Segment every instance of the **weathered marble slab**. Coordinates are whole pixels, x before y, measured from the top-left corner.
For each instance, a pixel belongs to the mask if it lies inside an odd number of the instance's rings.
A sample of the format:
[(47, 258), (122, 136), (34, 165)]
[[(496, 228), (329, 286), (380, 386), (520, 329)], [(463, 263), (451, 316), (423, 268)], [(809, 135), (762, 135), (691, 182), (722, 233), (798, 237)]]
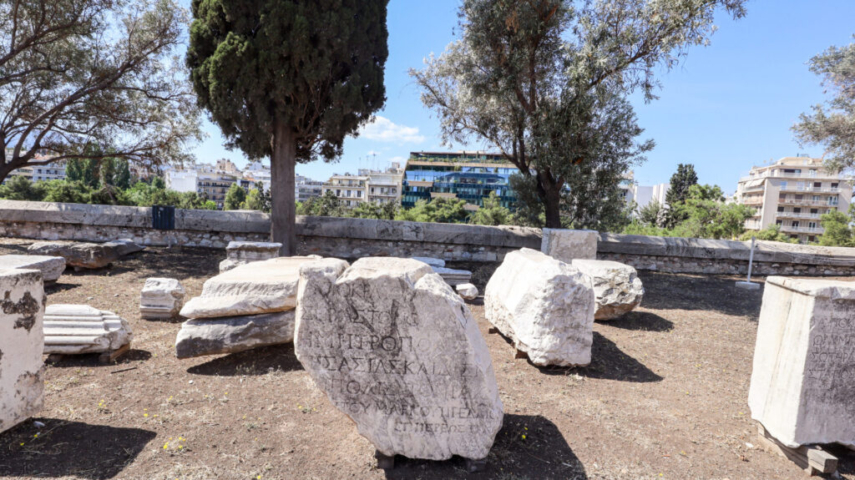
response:
[(129, 239), (120, 239), (107, 242), (101, 245), (110, 248), (115, 248), (116, 252), (120, 257), (124, 256), (144, 250), (146, 248), (144, 246), (136, 244), (136, 243)]
[(594, 315), (596, 306), (594, 290), (590, 278), (570, 264), (562, 262), (535, 250), (524, 249), (506, 254), (503, 262), (490, 279), (485, 290), (485, 314), (488, 320), (504, 335), (513, 341), (517, 349), (527, 354), (531, 362), (541, 366), (552, 365), (565, 366), (588, 365), (591, 360)]
[(472, 273), (471, 271), (447, 268), (443, 267), (436, 267), (432, 267), (433, 272), (439, 274), (442, 279), (451, 286), (455, 286), (461, 284), (469, 283), (471, 279)]
[(282, 246), (282, 243), (266, 242), (231, 241), (226, 248), (227, 254), (227, 258), (220, 263), (220, 273), (224, 273), (237, 267), (248, 263), (267, 260), (279, 257)]
[(185, 290), (178, 280), (169, 278), (147, 278), (140, 296), (140, 314), (141, 318), (151, 320), (177, 318), (184, 302)]
[(636, 269), (628, 265), (613, 261), (582, 259), (573, 259), (572, 265), (591, 278), (596, 297), (595, 320), (613, 320), (631, 311), (641, 303), (644, 293), (642, 281), (638, 278)]
[(290, 311), (248, 316), (211, 319), (195, 319), (183, 323), (176, 340), (176, 355), (180, 359), (219, 354), (235, 353), (261, 347), (292, 342), (294, 337), (295, 311)]
[(855, 283), (842, 281), (769, 277), (766, 281), (757, 335), (748, 401), (752, 417), (761, 423), (772, 436), (785, 445), (792, 447), (809, 444), (825, 444), (836, 443), (855, 445)]
[(2, 255), (0, 258), (0, 270), (11, 269), (40, 270), (44, 282), (54, 282), (59, 279), (66, 267), (66, 262), (63, 257), (55, 256), (25, 255)]
[(568, 263), (575, 259), (597, 259), (598, 232), (589, 230), (578, 230), (556, 229), (544, 228), (542, 232), (543, 236), (542, 240), (541, 251), (542, 252), (558, 260)]
[(432, 267), (445, 267), (446, 265), (445, 260), (437, 258), (429, 257), (412, 257), (413, 261), (414, 260), (420, 261), (427, 264)]
[(478, 288), (474, 285), (470, 283), (466, 283), (462, 284), (455, 285), (455, 289), (462, 298), (466, 300), (473, 300), (477, 298), (479, 293)]
[(27, 249), (31, 254), (63, 257), (68, 265), (76, 268), (95, 269), (106, 267), (113, 262), (119, 259), (119, 255), (117, 247), (113, 245), (90, 243), (60, 242), (36, 242)]
[(296, 308), (297, 296), (297, 288), (300, 266), (308, 261), (315, 261), (318, 257), (282, 257), (273, 259), (245, 264), (207, 280), (203, 287), (202, 294), (186, 303), (180, 313), (185, 318), (215, 318), (252, 315), (290, 310)]
[(42, 353), (44, 344), (43, 323), (45, 296), (41, 273), (37, 270), (0, 269), (0, 291), (2, 295), (0, 314), (0, 433), (41, 412), (43, 404), (44, 387)]
[(102, 311), (87, 305), (55, 304), (46, 307), (44, 317), (44, 354), (81, 354), (111, 352), (131, 343), (133, 336), (130, 324), (124, 319), (109, 311)]
[(301, 271), (295, 343), (298, 358), (319, 387), (326, 392), (331, 402), (355, 422), (360, 433), (373, 443), (379, 452), (388, 456), (398, 454), (412, 458), (440, 460), (456, 455), (471, 459), (482, 459), (486, 457), (502, 424), (503, 413), (488, 348), (468, 308), (451, 288), (425, 264), (411, 259), (381, 258), (360, 259), (348, 268), (346, 261), (328, 259), (304, 265)]

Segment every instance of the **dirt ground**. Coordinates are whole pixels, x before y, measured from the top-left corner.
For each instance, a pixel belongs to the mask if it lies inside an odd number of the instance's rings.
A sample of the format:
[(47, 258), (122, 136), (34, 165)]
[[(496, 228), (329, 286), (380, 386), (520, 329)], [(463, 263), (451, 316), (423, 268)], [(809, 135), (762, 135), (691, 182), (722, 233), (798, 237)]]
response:
[[(439, 463), (398, 458), (396, 470), (376, 470), (373, 449), (345, 415), (335, 410), (296, 360), (291, 344), (231, 355), (179, 361), (173, 351), (179, 322), (142, 321), (138, 313), (139, 293), (147, 276), (178, 277), (191, 297), (199, 294), (203, 281), (216, 274), (223, 252), (200, 249), (148, 249), (99, 272), (67, 273), (48, 292), (48, 303), (83, 303), (113, 311), (129, 320), (134, 330), (133, 350), (116, 364), (100, 365), (96, 355), (67, 358), (46, 368), (46, 402), (40, 418), (0, 434), (0, 476), (7, 478), (152, 479), (311, 479), (358, 478), (427, 479), (469, 478), (509, 479), (802, 479), (805, 474), (790, 462), (758, 448), (756, 429), (746, 404), (761, 293), (737, 290), (731, 277), (641, 273), (647, 292), (641, 307), (621, 320), (596, 324), (592, 365), (582, 369), (542, 369), (514, 356), (514, 349), (503, 337), (489, 333), (480, 300), (470, 305), (490, 348), (505, 410), (505, 422), (489, 457), (486, 472), (467, 475), (461, 458)], [(0, 238), (0, 254), (22, 252), (29, 242)], [(855, 456), (842, 460), (842, 477), (855, 480)], [(475, 275), (482, 283), (489, 275), (489, 268)]]

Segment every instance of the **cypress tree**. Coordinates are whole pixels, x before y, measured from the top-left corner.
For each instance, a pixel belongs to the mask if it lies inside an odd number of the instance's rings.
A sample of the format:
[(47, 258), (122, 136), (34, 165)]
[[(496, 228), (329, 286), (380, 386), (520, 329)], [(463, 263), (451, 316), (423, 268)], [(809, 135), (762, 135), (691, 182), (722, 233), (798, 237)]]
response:
[(228, 146), (239, 148), (252, 159), (270, 156), (272, 175), (272, 236), (274, 241), (283, 243), (283, 255), (295, 254), (295, 164), (318, 159), (333, 160), (341, 155), (344, 138), (366, 123), (385, 104), (384, 67), (388, 55), (386, 18), (388, 0), (192, 0), (193, 20), (186, 60), (200, 105), (208, 110), (228, 141)]

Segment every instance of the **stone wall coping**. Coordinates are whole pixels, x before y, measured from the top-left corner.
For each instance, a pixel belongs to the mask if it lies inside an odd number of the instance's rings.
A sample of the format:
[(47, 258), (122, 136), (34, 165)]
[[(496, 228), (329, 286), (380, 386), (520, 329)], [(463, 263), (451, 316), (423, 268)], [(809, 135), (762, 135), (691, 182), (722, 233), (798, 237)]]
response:
[[(723, 259), (748, 261), (750, 256), (751, 242), (723, 240), (662, 237), (654, 237), (601, 233), (598, 245), (598, 253), (611, 253), (633, 255), (671, 257), (685, 257), (705, 259)], [(754, 257), (755, 262), (840, 266), (855, 266), (855, 248), (841, 247), (826, 247), (790, 244), (777, 242), (757, 241)]]

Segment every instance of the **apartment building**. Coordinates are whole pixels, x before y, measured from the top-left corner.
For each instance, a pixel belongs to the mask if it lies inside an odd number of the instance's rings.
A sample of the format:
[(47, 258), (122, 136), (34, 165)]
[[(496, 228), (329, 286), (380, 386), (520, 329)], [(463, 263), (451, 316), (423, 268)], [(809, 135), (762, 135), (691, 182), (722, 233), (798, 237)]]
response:
[(320, 197), (323, 193), (324, 182), (316, 181), (310, 178), (300, 175), (295, 175), (295, 198), (297, 202), (304, 202), (312, 198)]
[(393, 162), (390, 167), (384, 171), (366, 170), (360, 170), (359, 174), (368, 177), (367, 193), (369, 201), (376, 203), (391, 203), (400, 204), (401, 199), (402, 183), (404, 174), (399, 163)]
[(737, 201), (756, 210), (755, 216), (746, 221), (745, 227), (749, 230), (761, 230), (776, 224), (780, 226), (782, 232), (804, 243), (816, 241), (818, 237), (824, 233), (820, 223), (820, 216), (832, 210), (847, 212), (851, 201), (853, 190), (852, 181), (843, 175), (825, 170), (821, 159), (800, 156), (782, 158), (773, 164), (752, 168), (749, 176), (740, 178), (736, 195)]
[(370, 178), (366, 175), (353, 175), (348, 173), (343, 175), (335, 174), (326, 182), (322, 185), (322, 194), (325, 195), (328, 191), (333, 193), (339, 200), (342, 206), (349, 207), (356, 207), (360, 203), (366, 201), (368, 196), (367, 186)]
[(516, 208), (516, 197), (510, 188), (509, 177), (518, 170), (501, 154), (473, 151), (471, 152), (412, 152), (405, 168), (402, 185), (401, 205), (407, 208), (413, 207), (418, 200), (429, 200), (440, 197), (461, 199), (466, 201), (466, 209), (476, 210), (483, 205), (483, 200), (492, 192), (496, 194), (502, 205), (508, 208)]

